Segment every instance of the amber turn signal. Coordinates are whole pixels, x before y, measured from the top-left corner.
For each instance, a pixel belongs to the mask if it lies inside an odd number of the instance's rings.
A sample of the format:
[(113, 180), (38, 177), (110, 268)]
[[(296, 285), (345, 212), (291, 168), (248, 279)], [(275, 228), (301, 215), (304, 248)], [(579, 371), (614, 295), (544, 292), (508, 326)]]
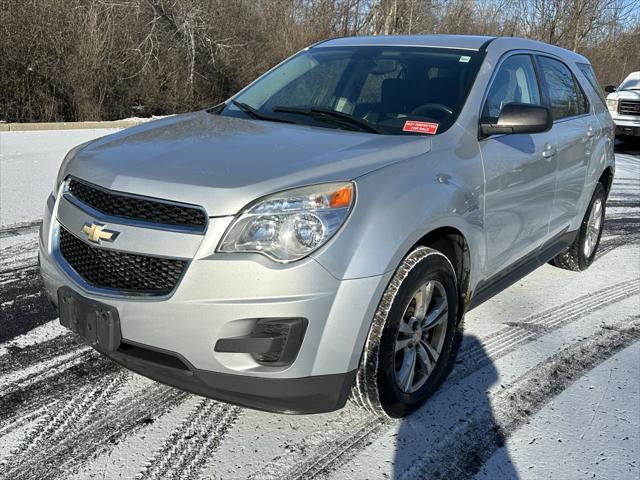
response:
[(331, 194), (329, 202), (331, 208), (336, 208), (349, 207), (351, 203), (353, 194), (353, 189), (352, 185), (345, 185)]

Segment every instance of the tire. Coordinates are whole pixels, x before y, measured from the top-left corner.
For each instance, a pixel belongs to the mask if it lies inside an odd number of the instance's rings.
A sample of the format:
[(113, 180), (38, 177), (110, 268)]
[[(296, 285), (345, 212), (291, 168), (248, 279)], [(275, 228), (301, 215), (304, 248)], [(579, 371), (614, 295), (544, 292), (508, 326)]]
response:
[[(424, 247), (416, 247), (401, 263), (384, 293), (374, 317), (365, 345), (352, 391), (352, 400), (358, 405), (379, 416), (397, 418), (405, 416), (419, 407), (434, 393), (450, 372), (462, 338), (462, 321), (458, 322), (458, 295), (455, 271), (446, 256), (435, 250)], [(412, 357), (415, 363), (413, 376), (407, 373)], [(435, 320), (432, 327), (428, 327), (427, 320)], [(440, 346), (438, 357), (432, 355)], [(425, 312), (423, 322), (419, 322)], [(401, 345), (405, 346), (396, 352)], [(446, 304), (446, 312), (442, 310)]]
[(557, 256), (551, 260), (551, 264), (560, 268), (575, 271), (582, 271), (588, 268), (593, 261), (597, 253), (603, 229), (606, 203), (606, 192), (604, 186), (598, 182), (577, 236), (573, 243)]

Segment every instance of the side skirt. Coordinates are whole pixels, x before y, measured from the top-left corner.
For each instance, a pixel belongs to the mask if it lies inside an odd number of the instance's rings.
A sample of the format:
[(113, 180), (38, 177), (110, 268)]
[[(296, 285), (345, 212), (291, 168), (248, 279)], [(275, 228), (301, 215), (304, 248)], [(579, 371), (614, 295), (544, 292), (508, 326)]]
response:
[(507, 288), (556, 256), (573, 243), (580, 230), (569, 232), (563, 232), (546, 243), (540, 248), (529, 254), (516, 262), (503, 271), (487, 280), (480, 282), (469, 303), (466, 310), (468, 311), (480, 305)]

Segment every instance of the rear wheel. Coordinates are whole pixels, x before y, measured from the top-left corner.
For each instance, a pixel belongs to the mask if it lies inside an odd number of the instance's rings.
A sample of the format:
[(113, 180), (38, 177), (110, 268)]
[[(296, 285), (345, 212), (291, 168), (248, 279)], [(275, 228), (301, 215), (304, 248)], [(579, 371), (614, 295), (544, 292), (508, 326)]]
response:
[(396, 272), (382, 298), (369, 333), (352, 393), (353, 400), (364, 408), (382, 416), (401, 417), (418, 408), (440, 385), (450, 370), (461, 339), (461, 328), (457, 323), (457, 290), (455, 273), (447, 257), (437, 251), (424, 247), (418, 247), (407, 256)]
[(578, 235), (572, 244), (566, 249), (552, 260), (550, 263), (560, 268), (576, 271), (582, 271), (589, 267), (595, 258), (603, 230), (605, 213), (606, 193), (602, 184), (598, 183), (580, 228)]

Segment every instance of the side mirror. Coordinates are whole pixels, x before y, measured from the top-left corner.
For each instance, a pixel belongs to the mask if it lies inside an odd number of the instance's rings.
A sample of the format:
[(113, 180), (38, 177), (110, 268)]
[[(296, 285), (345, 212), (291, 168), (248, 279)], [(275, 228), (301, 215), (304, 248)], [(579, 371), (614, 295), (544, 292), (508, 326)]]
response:
[(492, 135), (499, 134), (524, 134), (539, 133), (549, 131), (552, 127), (553, 121), (551, 113), (547, 107), (543, 106), (519, 103), (509, 103), (503, 107), (498, 118), (497, 123), (493, 124), (482, 120), (480, 124), (480, 137), (485, 138)]
[(617, 87), (612, 85), (607, 85), (604, 89), (605, 92), (608, 93), (612, 93), (616, 91), (617, 89)]

